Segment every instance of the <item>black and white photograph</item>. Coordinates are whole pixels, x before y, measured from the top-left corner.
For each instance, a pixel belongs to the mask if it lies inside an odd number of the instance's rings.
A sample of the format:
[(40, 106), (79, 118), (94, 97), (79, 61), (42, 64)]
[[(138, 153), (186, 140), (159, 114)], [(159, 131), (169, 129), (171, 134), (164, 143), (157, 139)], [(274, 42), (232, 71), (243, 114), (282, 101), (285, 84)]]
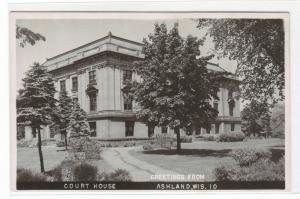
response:
[(92, 13), (42, 12), (38, 13), (24, 12), (12, 12), (10, 18), (10, 40), (14, 50), (11, 54), (14, 79), (12, 99), (14, 118), (13, 144), (15, 148), (15, 165), (12, 170), (17, 191), (32, 190), (158, 190), (214, 191), (219, 190), (286, 190), (289, 170), (288, 147), (287, 103), (286, 96), (290, 93), (286, 83), (289, 69), (288, 54), (289, 13), (283, 13), (144, 13)]

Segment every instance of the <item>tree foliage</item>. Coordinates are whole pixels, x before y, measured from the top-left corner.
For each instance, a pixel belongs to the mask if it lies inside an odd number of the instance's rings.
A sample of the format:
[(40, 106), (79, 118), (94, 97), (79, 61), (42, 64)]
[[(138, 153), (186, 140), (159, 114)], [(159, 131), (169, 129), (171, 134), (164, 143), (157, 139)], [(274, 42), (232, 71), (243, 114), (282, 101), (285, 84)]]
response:
[(70, 133), (69, 141), (69, 145), (74, 153), (76, 154), (76, 152), (81, 151), (83, 147), (89, 140), (88, 136), (89, 134), (89, 125), (88, 125), (86, 112), (82, 109), (80, 107), (78, 103), (74, 102), (69, 120), (70, 120), (68, 128), (68, 130)]
[(47, 72), (45, 68), (37, 63), (34, 63), (31, 67), (26, 73), (26, 75), (23, 79), (23, 89), (19, 89), (19, 95), (16, 102), (17, 108), (17, 122), (18, 124), (31, 126), (34, 134), (37, 130), (38, 138), (38, 148), (41, 168), (41, 172), (45, 172), (44, 171), (43, 157), (41, 147), (41, 135), (40, 133), (41, 125), (45, 125), (50, 124), (55, 114), (56, 99), (53, 97), (56, 91), (51, 76)]
[[(173, 28), (168, 32), (166, 25), (162, 24), (155, 24), (154, 33), (148, 36), (148, 40), (144, 39), (144, 45), (143, 52), (145, 55), (145, 59), (134, 64), (141, 76), (142, 82), (133, 82), (131, 86), (125, 88), (131, 91), (133, 97), (140, 107), (137, 114), (140, 119), (149, 124), (161, 126), (168, 126), (173, 129), (177, 135), (177, 140), (180, 139), (179, 128), (188, 128), (193, 125), (200, 127), (208, 127), (217, 115), (217, 111), (211, 106), (209, 101), (213, 98), (218, 99), (217, 93), (218, 89), (218, 75), (208, 71), (206, 67), (207, 62), (212, 56), (197, 58), (200, 54), (199, 47), (203, 42), (190, 35), (185, 39), (180, 36), (178, 30), (178, 25), (176, 22)], [(180, 141), (176, 144), (180, 150)]]
[(56, 116), (54, 121), (54, 125), (57, 125), (59, 128), (60, 133), (64, 135), (65, 139), (65, 146), (67, 150), (67, 137), (68, 133), (67, 129), (69, 126), (72, 112), (73, 102), (71, 98), (71, 97), (68, 96), (66, 91), (62, 91), (59, 93), (59, 97), (57, 105), (55, 111), (56, 109)]
[(46, 38), (42, 35), (38, 33), (36, 33), (25, 27), (16, 26), (16, 38), (18, 42), (18, 45), (22, 47), (23, 48), (28, 44), (33, 45), (31, 46), (35, 45), (36, 42), (42, 40), (42, 41), (46, 41)]
[(278, 101), (284, 99), (284, 87), (285, 83), (284, 78), (284, 45), (285, 41), (284, 36), (284, 25), (282, 19), (199, 19), (197, 28), (207, 28), (207, 36), (212, 37), (216, 50), (224, 57), (229, 57), (229, 59), (236, 60), (238, 64), (237, 68), (237, 72), (243, 79), (241, 86), (242, 97), (246, 100), (254, 100), (263, 102), (272, 105)]
[(243, 131), (248, 135), (260, 135), (259, 133), (263, 132), (267, 134), (268, 135), (270, 135), (271, 131), (271, 125), (270, 127), (271, 117), (271, 113), (267, 103), (258, 102), (253, 100), (254, 101), (252, 101), (246, 105), (241, 114), (242, 116), (242, 123)]

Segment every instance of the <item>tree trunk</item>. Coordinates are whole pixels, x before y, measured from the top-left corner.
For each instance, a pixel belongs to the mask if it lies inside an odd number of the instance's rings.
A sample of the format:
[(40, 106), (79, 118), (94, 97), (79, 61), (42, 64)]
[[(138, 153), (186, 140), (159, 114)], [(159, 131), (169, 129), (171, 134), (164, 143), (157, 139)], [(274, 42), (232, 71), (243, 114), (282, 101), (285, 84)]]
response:
[(68, 150), (67, 143), (68, 145), (67, 138), (67, 133), (66, 130), (64, 134), (65, 140), (65, 149)]
[(38, 137), (38, 143), (37, 143), (39, 155), (40, 160), (40, 164), (41, 172), (45, 172), (44, 168), (44, 164), (42, 150), (42, 144), (41, 137), (40, 128), (38, 125), (37, 129)]
[(174, 131), (175, 131), (176, 136), (177, 134), (177, 153), (180, 153), (181, 149), (181, 145), (180, 134), (180, 128), (179, 127), (175, 127)]

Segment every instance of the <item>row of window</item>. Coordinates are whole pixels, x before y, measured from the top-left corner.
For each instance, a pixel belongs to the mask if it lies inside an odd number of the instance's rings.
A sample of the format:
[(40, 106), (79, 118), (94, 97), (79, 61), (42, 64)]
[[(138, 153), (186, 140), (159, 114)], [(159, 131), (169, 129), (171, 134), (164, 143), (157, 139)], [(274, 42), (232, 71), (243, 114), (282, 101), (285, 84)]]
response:
[[(134, 136), (134, 126), (135, 122), (133, 121), (125, 121), (125, 135), (126, 137), (130, 136)], [(91, 136), (95, 137), (96, 135), (96, 122), (89, 122), (90, 129), (91, 133)], [(154, 130), (155, 126), (151, 125), (149, 125), (148, 128), (148, 135), (149, 137), (153, 135), (154, 135)], [(221, 124), (217, 123), (215, 125), (215, 134), (219, 134), (219, 129), (220, 125)], [(162, 126), (164, 127), (161, 127), (161, 133), (166, 134), (168, 129), (166, 126)], [(235, 124), (233, 123), (231, 123), (231, 131), (234, 131), (235, 129)], [(206, 133), (209, 134), (211, 129), (206, 129)]]
[[(233, 116), (234, 108), (234, 104), (232, 103), (228, 103), (229, 107), (229, 116)], [(218, 102), (214, 102), (213, 104), (213, 108), (216, 110), (218, 110)]]
[[(89, 84), (95, 84), (96, 82), (96, 70), (94, 70), (89, 72)], [(132, 80), (132, 71), (128, 70), (124, 70), (123, 73), (123, 81)], [(78, 91), (78, 79), (77, 77), (73, 77), (72, 80), (72, 91)], [(61, 91), (65, 91), (66, 89), (66, 84), (65, 80), (61, 80), (60, 83), (60, 89)]]

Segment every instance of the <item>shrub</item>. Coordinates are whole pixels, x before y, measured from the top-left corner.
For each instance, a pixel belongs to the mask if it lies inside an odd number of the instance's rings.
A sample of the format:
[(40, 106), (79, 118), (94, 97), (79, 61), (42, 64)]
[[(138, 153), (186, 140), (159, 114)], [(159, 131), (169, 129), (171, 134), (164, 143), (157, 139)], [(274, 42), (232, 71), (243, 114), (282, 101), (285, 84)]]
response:
[(73, 168), (73, 173), (75, 182), (76, 181), (96, 181), (97, 179), (97, 174), (98, 170), (97, 167), (92, 165), (85, 162), (81, 162), (76, 164), (75, 165)]
[(101, 173), (99, 176), (99, 180), (102, 181), (131, 181), (132, 179), (128, 171), (127, 171), (123, 169), (118, 169), (113, 172), (111, 173)]
[(96, 159), (100, 159), (101, 148), (97, 141), (91, 140), (87, 137), (82, 137), (84, 138), (76, 138), (70, 139), (69, 145), (70, 145), (71, 150), (69, 150), (69, 158), (73, 160), (85, 160)]
[(86, 141), (84, 145), (83, 146), (83, 151), (85, 154), (85, 159), (100, 159), (100, 155), (101, 151), (102, 151), (100, 145), (95, 141), (91, 140), (87, 142)]
[(20, 168), (22, 169), (17, 169), (17, 182), (46, 182), (47, 180), (47, 176), (43, 174), (37, 173), (35, 173), (29, 169)]
[(218, 140), (220, 142), (232, 142), (243, 141), (245, 138), (245, 134), (241, 132), (231, 132), (227, 133), (223, 133), (219, 135)]
[(74, 178), (72, 169), (76, 162), (72, 160), (63, 160), (62, 162), (53, 169), (47, 172), (48, 175), (52, 177), (54, 181), (73, 181)]
[(56, 144), (57, 147), (64, 147), (65, 146), (65, 142), (63, 141), (58, 141)]
[(180, 139), (182, 143), (192, 143), (192, 137), (193, 136), (185, 135), (180, 138)]
[(231, 153), (231, 155), (236, 162), (241, 166), (248, 166), (256, 162), (261, 159), (270, 159), (272, 155), (270, 151), (263, 149), (237, 149)]
[(128, 142), (124, 143), (124, 145), (122, 146), (127, 147), (135, 146), (137, 144), (133, 141), (132, 142)]
[(160, 133), (158, 134), (156, 134), (155, 145), (157, 145), (161, 148), (170, 148), (171, 144), (169, 144), (173, 141), (172, 137), (169, 136), (171, 135)]
[(215, 167), (214, 174), (217, 182), (218, 181), (233, 181), (233, 179), (236, 174), (237, 169), (234, 169), (234, 167), (225, 166), (221, 166), (216, 168)]
[(143, 145), (143, 149), (146, 150), (153, 150), (154, 148), (151, 144), (147, 143)]
[(229, 166), (222, 166), (218, 167), (214, 170), (214, 174), (217, 181), (285, 181), (285, 171), (284, 156), (280, 158), (277, 162), (271, 161), (271, 152), (264, 150), (247, 149), (245, 150), (237, 150), (232, 153), (232, 157), (236, 160), (237, 164)]

